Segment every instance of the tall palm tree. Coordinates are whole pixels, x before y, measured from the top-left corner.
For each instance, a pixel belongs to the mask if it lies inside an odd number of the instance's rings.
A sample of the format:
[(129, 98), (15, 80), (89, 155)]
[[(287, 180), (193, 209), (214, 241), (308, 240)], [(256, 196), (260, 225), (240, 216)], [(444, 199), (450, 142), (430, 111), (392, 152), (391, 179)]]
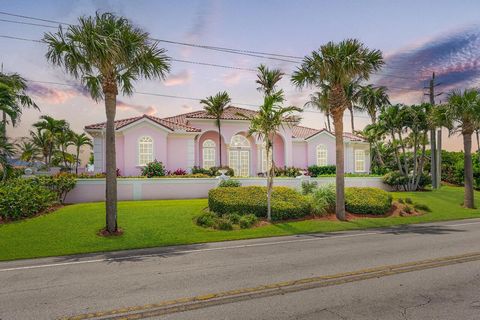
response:
[[(35, 122), (33, 125), (37, 130), (37, 132), (41, 132), (47, 146), (46, 156), (46, 165), (50, 166), (53, 154), (55, 152), (58, 141), (58, 136), (63, 132), (68, 130), (69, 124), (64, 120), (59, 120), (47, 115), (43, 115), (40, 117), (40, 121)], [(38, 146), (42, 148), (39, 144)]]
[(39, 148), (31, 141), (27, 140), (24, 140), (17, 144), (17, 149), (19, 150), (20, 154), (20, 159), (24, 161), (25, 161), (31, 165), (36, 160), (40, 159), (41, 153)]
[(264, 93), (264, 97), (272, 94), (276, 91), (277, 87), (279, 81), (283, 78), (284, 74), (280, 69), (269, 69), (266, 65), (261, 64), (257, 69), (258, 73), (257, 74), (257, 78), (256, 82), (259, 86), (257, 90)]
[(465, 177), (464, 186), (464, 207), (469, 208), (474, 208), (473, 168), (471, 148), (472, 150), (472, 135), (480, 126), (480, 92), (476, 89), (467, 89), (463, 91), (455, 90), (449, 93), (448, 97), (447, 104), (438, 107), (445, 122), (445, 126), (449, 129), (450, 133), (458, 132), (462, 134), (464, 147), (464, 173)]
[(273, 157), (270, 157), (273, 146), (273, 140), (276, 133), (285, 125), (291, 125), (292, 122), (290, 118), (293, 112), (301, 112), (302, 110), (293, 106), (283, 107), (284, 97), (283, 91), (279, 90), (264, 97), (264, 102), (261, 106), (257, 114), (253, 116), (249, 116), (242, 114), (238, 114), (251, 121), (250, 122), (249, 135), (256, 135), (258, 139), (264, 141), (266, 149), (266, 158), (271, 160), (270, 168), (267, 171), (267, 219), (271, 221), (271, 197), (273, 186), (274, 171), (275, 165)]
[(328, 102), (328, 98), (325, 93), (327, 92), (325, 91), (321, 91), (323, 92), (316, 92), (312, 94), (310, 94), (309, 98), (311, 99), (305, 103), (304, 107), (313, 107), (319, 110), (324, 114), (327, 121), (327, 128), (331, 133), (331, 114)]
[(293, 84), (300, 88), (305, 86), (321, 88), (326, 85), (329, 87), (328, 100), (333, 119), (336, 139), (336, 215), (339, 220), (346, 220), (345, 211), (345, 200), (344, 189), (345, 185), (344, 176), (343, 113), (348, 106), (348, 100), (345, 93), (345, 86), (354, 81), (368, 80), (372, 72), (378, 71), (384, 63), (381, 51), (377, 50), (370, 50), (357, 40), (353, 39), (348, 39), (338, 43), (330, 42), (325, 45), (321, 46), (319, 50), (312, 52), (310, 56), (305, 57), (300, 67), (296, 70), (292, 76), (292, 80)]
[(126, 95), (132, 95), (134, 91), (134, 82), (141, 78), (152, 79), (156, 78), (164, 79), (170, 70), (170, 59), (165, 54), (165, 49), (159, 48), (157, 42), (152, 42), (148, 33), (132, 25), (130, 21), (122, 17), (118, 17), (110, 13), (97, 14), (93, 16), (79, 18), (78, 24), (69, 26), (65, 32), (61, 27), (55, 34), (51, 33), (46, 33), (43, 40), (48, 46), (47, 59), (54, 64), (63, 67), (67, 73), (80, 80), (85, 84), (94, 100), (104, 99), (107, 120), (106, 125), (106, 231), (111, 234), (117, 232), (117, 190), (116, 171), (115, 130), (114, 125), (116, 109), (116, 101), (119, 90)]
[(60, 157), (63, 162), (63, 166), (70, 171), (71, 170), (71, 166), (69, 165), (73, 162), (67, 160), (71, 158), (69, 153), (67, 151), (68, 147), (73, 144), (72, 143), (73, 136), (74, 132), (70, 129), (69, 125), (63, 126), (55, 136), (55, 142), (59, 152)]
[(0, 72), (0, 111), (2, 111), (2, 132), (5, 139), (6, 137), (6, 126), (8, 123), (7, 117), (9, 118), (12, 125), (17, 125), (24, 108), (33, 108), (39, 110), (38, 106), (35, 103), (28, 95), (26, 92), (28, 86), (27, 85), (26, 80), (16, 73), (8, 74)]
[(78, 170), (79, 160), (78, 162), (81, 147), (85, 146), (89, 146), (93, 148), (92, 140), (84, 133), (81, 134), (73, 133), (71, 141), (73, 146), (75, 146), (76, 150), (76, 159), (77, 159), (75, 167), (75, 173), (78, 174)]
[(204, 110), (210, 115), (215, 117), (216, 121), (216, 125), (218, 130), (219, 148), (219, 164), (222, 168), (222, 147), (221, 124), (221, 118), (224, 112), (225, 107), (231, 102), (231, 99), (226, 91), (217, 93), (215, 96), (210, 96), (205, 99), (201, 99), (200, 103), (204, 105)]
[(375, 87), (369, 84), (365, 86), (361, 86), (358, 96), (358, 100), (360, 104), (359, 108), (363, 111), (366, 111), (370, 117), (373, 124), (375, 124), (377, 120), (377, 112), (379, 111), (387, 105), (390, 104), (388, 95), (386, 87), (381, 86), (379, 87)]

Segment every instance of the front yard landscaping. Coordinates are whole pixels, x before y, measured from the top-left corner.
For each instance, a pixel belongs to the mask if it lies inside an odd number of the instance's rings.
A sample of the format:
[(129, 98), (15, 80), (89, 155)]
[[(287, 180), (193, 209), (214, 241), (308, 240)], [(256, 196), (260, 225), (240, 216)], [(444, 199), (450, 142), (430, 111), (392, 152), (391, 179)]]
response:
[[(124, 235), (117, 237), (101, 237), (96, 234), (104, 227), (105, 219), (104, 203), (95, 203), (68, 205), (52, 213), (20, 221), (0, 224), (0, 260), (6, 260), (94, 252), (196, 243), (286, 235), (383, 227), (405, 224), (469, 218), (480, 218), (480, 209), (465, 209), (461, 207), (463, 196), (463, 188), (443, 186), (441, 190), (429, 192), (397, 192), (391, 193), (393, 200), (410, 198), (413, 202), (417, 202), (429, 207), (432, 211), (419, 216), (356, 219), (348, 222), (320, 219), (273, 223), (250, 229), (237, 229), (229, 231), (213, 230), (196, 225), (194, 220), (207, 206), (207, 199), (119, 202), (119, 224), (124, 231)], [(480, 192), (476, 192), (476, 199), (480, 198)], [(475, 204), (480, 208), (480, 200)]]

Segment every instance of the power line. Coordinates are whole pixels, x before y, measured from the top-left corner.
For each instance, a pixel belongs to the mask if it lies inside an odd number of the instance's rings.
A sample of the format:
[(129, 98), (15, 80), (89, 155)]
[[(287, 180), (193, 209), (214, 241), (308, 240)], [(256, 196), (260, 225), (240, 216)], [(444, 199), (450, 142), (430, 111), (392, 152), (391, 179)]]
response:
[(71, 26), (72, 24), (67, 23), (54, 20), (45, 19), (29, 16), (11, 13), (3, 11), (0, 11), (0, 14), (10, 16), (22, 18), (27, 19), (40, 21), (53, 23), (61, 25), (67, 25)]
[(34, 26), (38, 26), (43, 27), (53, 28), (57, 29), (59, 27), (49, 25), (34, 23), (19, 21), (10, 20), (6, 19), (0, 19), (0, 22), (4, 22), (18, 24)]

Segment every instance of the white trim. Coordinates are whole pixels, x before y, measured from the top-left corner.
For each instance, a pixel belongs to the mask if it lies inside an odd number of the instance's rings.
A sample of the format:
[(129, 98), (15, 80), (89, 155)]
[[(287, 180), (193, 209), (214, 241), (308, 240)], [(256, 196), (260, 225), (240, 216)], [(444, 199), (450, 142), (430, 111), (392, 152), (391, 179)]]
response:
[[(305, 139), (305, 141), (309, 141), (322, 134), (325, 134), (329, 136), (334, 139), (336, 138), (334, 134), (331, 133), (327, 130), (324, 130), (320, 131), (309, 137)], [(344, 140), (345, 142), (345, 137)]]
[(174, 130), (170, 129), (165, 126), (151, 120), (147, 118), (142, 118), (140, 119), (135, 121), (127, 125), (126, 125), (119, 129), (116, 129), (116, 132), (120, 132), (127, 131), (145, 123), (149, 124), (160, 129), (169, 133), (174, 132)]
[(140, 163), (140, 144), (142, 139), (147, 138), (151, 140), (151, 147), (152, 151), (151, 152), (152, 158), (150, 162), (155, 161), (155, 141), (151, 136), (147, 135), (142, 135), (144, 136), (140, 136), (137, 140), (137, 146), (136, 144), (137, 153), (137, 167), (145, 167), (149, 162), (145, 163), (144, 164)]

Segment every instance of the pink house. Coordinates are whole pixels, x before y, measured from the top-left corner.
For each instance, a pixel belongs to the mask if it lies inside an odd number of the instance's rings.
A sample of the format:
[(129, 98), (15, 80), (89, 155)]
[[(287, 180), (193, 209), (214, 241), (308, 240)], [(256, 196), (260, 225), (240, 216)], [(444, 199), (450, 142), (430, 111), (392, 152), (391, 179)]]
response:
[[(123, 175), (138, 176), (144, 165), (156, 159), (164, 164), (167, 170), (173, 171), (180, 168), (190, 170), (194, 165), (206, 168), (220, 165), (219, 138), (214, 118), (202, 110), (165, 118), (146, 115), (115, 121), (117, 166)], [(256, 111), (230, 106), (225, 109), (221, 122), (221, 150), (222, 164), (233, 168), (236, 176), (255, 176), (261, 172), (265, 172), (267, 167), (266, 154), (263, 143), (252, 136), (247, 135), (250, 122), (237, 115), (239, 113), (254, 115)], [(315, 129), (287, 123), (274, 138), (273, 157), (277, 166), (290, 166), (305, 168), (311, 165), (335, 165), (335, 136), (325, 129)], [(360, 137), (344, 132), (345, 156), (345, 172), (357, 172), (368, 173), (370, 169), (369, 144)], [(105, 122), (86, 126), (84, 130), (94, 138), (94, 167), (96, 172), (105, 172), (105, 149)]]

